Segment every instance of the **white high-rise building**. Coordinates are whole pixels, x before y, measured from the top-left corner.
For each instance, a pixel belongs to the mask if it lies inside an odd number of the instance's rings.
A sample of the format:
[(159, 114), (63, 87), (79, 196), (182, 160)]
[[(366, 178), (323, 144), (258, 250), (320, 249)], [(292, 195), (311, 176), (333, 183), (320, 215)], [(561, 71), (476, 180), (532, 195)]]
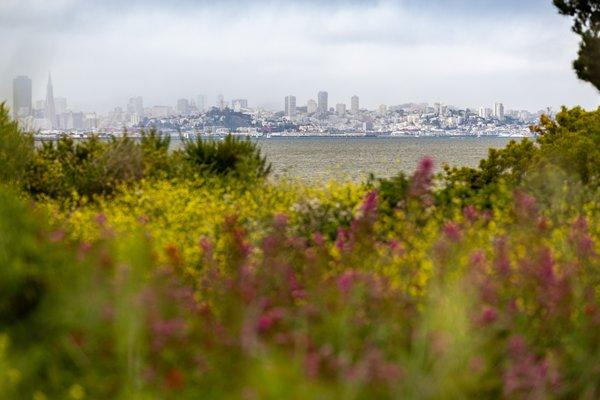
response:
[(307, 101), (307, 114), (312, 114), (316, 113), (318, 109), (318, 105), (316, 101), (312, 99), (311, 99)]
[(485, 118), (485, 107), (481, 106), (483, 107), (479, 107), (478, 112), (478, 116), (481, 118)]
[(489, 108), (484, 107), (480, 107), (478, 110), (478, 116), (485, 119), (489, 119), (492, 115), (493, 114), (493, 110)]
[(497, 102), (494, 107), (494, 117), (498, 119), (499, 120), (503, 120), (505, 116), (504, 111), (504, 107), (503, 103)]
[(346, 104), (342, 103), (338, 103), (337, 105), (336, 103), (336, 114), (339, 116), (345, 116), (346, 112)]
[(220, 93), (217, 97), (217, 106), (221, 111), (225, 110), (226, 106), (226, 101), (225, 103), (224, 96), (221, 94)]
[(292, 95), (290, 95), (285, 97), (285, 115), (290, 118), (295, 116), (296, 114), (296, 97)]
[(355, 95), (351, 97), (351, 113), (355, 115), (357, 115), (359, 112), (359, 97)]

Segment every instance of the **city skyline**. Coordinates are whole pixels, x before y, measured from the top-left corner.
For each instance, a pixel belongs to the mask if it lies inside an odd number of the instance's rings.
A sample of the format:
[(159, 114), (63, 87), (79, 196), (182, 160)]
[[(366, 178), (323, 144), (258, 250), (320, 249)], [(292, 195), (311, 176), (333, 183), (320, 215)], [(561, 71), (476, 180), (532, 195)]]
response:
[(317, 101), (308, 98), (305, 106), (298, 105), (296, 96), (289, 94), (283, 100), (283, 112), (250, 107), (248, 99), (242, 98), (226, 99), (221, 93), (212, 107), (206, 104), (206, 95), (198, 94), (195, 99), (179, 98), (174, 105), (147, 105), (142, 96), (130, 97), (125, 107), (118, 105), (106, 114), (78, 111), (68, 107), (67, 98), (54, 96), (54, 86), (49, 73), (45, 100), (39, 100), (32, 106), (32, 81), (26, 76), (19, 76), (13, 79), (13, 100), (18, 122), (27, 129), (34, 131), (36, 139), (47, 140), (62, 135), (83, 138), (98, 135), (105, 137), (123, 134), (124, 130), (138, 136), (143, 129), (156, 128), (163, 134), (178, 137), (190, 137), (232, 134), (258, 137), (275, 135), (292, 136), (441, 136), (505, 136), (520, 137), (530, 135), (529, 125), (536, 122), (541, 114), (553, 115), (550, 108), (533, 113), (526, 110), (505, 110), (503, 102), (495, 102), (492, 109), (484, 105), (477, 108), (461, 108), (438, 102), (432, 105), (409, 103), (391, 105), (381, 104), (375, 109), (360, 108), (360, 97), (356, 94), (350, 97), (350, 109), (345, 102), (329, 104), (329, 92), (322, 90), (317, 92)]
[[(16, 118), (20, 111), (23, 116), (31, 116), (36, 109), (43, 110), (47, 114), (58, 114), (67, 111), (67, 99), (63, 97), (55, 97), (51, 73), (49, 73), (45, 93), (45, 99), (35, 99), (32, 88), (32, 79), (25, 75), (19, 75), (13, 79), (12, 100), (13, 114)], [(297, 97), (291, 94), (285, 96), (282, 108), (276, 107), (268, 111), (282, 112), (287, 116), (294, 116), (298, 107), (305, 107), (308, 113), (319, 112), (324, 113), (333, 110), (338, 114), (338, 106), (344, 106), (344, 113), (356, 114), (360, 108), (360, 97), (354, 94), (345, 101), (337, 102), (334, 108), (329, 101), (329, 91), (321, 90), (316, 93), (317, 102), (312, 97), (303, 102), (298, 102)], [(213, 107), (222, 109), (229, 108), (238, 111), (245, 109), (262, 109), (263, 107), (249, 106), (249, 99), (235, 98), (229, 101), (222, 94), (218, 95), (214, 104), (206, 101), (206, 95), (199, 94), (194, 96), (177, 98), (174, 107), (166, 103), (153, 105), (153, 107), (160, 107), (171, 108), (181, 115), (188, 114), (194, 105), (196, 111), (203, 112)], [(129, 98), (124, 108), (122, 103), (114, 105), (108, 112), (123, 109), (130, 113), (143, 114), (144, 104), (144, 96), (134, 96)], [(465, 109), (477, 110), (488, 109), (484, 106), (476, 107), (472, 105), (455, 105), (437, 101), (433, 104)], [(498, 106), (504, 111), (504, 103), (495, 101), (489, 115), (498, 116)], [(390, 106), (398, 106), (402, 104), (422, 104), (429, 105), (429, 102), (403, 101), (389, 104)], [(364, 109), (379, 110), (388, 104), (379, 104), (378, 106)], [(99, 112), (94, 109), (84, 110), (68, 108), (72, 111)], [(311, 103), (315, 103), (315, 109), (310, 111)], [(52, 121), (52, 125), (57, 125), (56, 121)], [(540, 110), (524, 110), (532, 112)], [(61, 105), (55, 105), (56, 101)], [(27, 108), (26, 112), (21, 109)], [(549, 108), (543, 107), (542, 110)]]
[[(230, 0), (217, 4), (179, 0), (165, 4), (157, 1), (141, 0), (118, 6), (113, 2), (71, 0), (49, 3), (30, 0), (7, 0), (0, 4), (0, 35), (19, 39), (6, 44), (6, 50), (0, 57), (0, 68), (5, 76), (27, 75), (32, 79), (34, 98), (43, 98), (48, 71), (52, 71), (54, 80), (62, 83), (59, 95), (68, 98), (74, 108), (104, 112), (134, 96), (143, 96), (148, 104), (171, 104), (180, 98), (191, 98), (202, 92), (210, 105), (221, 92), (227, 98), (251, 99), (254, 105), (272, 109), (280, 107), (281, 99), (293, 92), (299, 105), (315, 97), (314, 89), (323, 88), (330, 93), (329, 105), (346, 102), (355, 93), (359, 93), (364, 106), (370, 108), (409, 101), (474, 106), (494, 103), (499, 97), (518, 110), (581, 104), (589, 109), (598, 106), (597, 93), (590, 85), (578, 81), (570, 66), (576, 52), (577, 38), (570, 32), (568, 19), (559, 16), (549, 1), (534, 0), (529, 2), (504, 1), (480, 3), (473, 0), (439, 0), (425, 4), (413, 1), (290, 2), (279, 4), (265, 1), (249, 2)], [(12, 101), (10, 80), (0, 81), (0, 99)], [(100, 26), (90, 23), (99, 16), (106, 22)]]

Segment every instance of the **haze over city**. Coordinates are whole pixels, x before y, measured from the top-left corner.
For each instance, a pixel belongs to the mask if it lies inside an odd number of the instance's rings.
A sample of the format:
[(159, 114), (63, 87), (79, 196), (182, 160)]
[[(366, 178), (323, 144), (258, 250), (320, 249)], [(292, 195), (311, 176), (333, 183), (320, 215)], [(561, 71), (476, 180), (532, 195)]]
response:
[(299, 2), (227, 1), (215, 4), (205, 1), (136, 1), (132, 2), (65, 0), (51, 2), (36, 0), (4, 0), (0, 5), (0, 35), (17, 39), (5, 41), (0, 63), (3, 78), (0, 84), (0, 98), (10, 102), (12, 95), (12, 78), (19, 75), (31, 76), (34, 101), (44, 99), (48, 74), (52, 72), (57, 96), (66, 97), (73, 108), (104, 112), (118, 105), (124, 106), (131, 96), (143, 96), (146, 104), (173, 104), (180, 98), (205, 94), (209, 103), (214, 103), (218, 94), (230, 98), (247, 98), (252, 105), (281, 110), (283, 97), (293, 92), (301, 104), (314, 97), (317, 90), (328, 90), (331, 103), (346, 102), (354, 94), (361, 95), (361, 105), (371, 108), (408, 102), (440, 102), (462, 106), (480, 106), (501, 100), (517, 109), (537, 110), (549, 106), (580, 104), (588, 108), (597, 107), (597, 92), (591, 85), (578, 81), (571, 68), (571, 61), (576, 56), (577, 37), (570, 32), (570, 20), (559, 16), (549, 1), (433, 1), (425, 5), (416, 1)]

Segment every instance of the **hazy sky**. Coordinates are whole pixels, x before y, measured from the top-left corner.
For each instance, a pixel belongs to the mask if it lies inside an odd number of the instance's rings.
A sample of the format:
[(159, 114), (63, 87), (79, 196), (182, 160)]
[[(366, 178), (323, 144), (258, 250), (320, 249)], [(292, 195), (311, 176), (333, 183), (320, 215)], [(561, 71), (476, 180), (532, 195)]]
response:
[(410, 102), (442, 102), (459, 106), (481, 106), (502, 100), (507, 108), (538, 110), (543, 107), (580, 104), (588, 108), (600, 105), (600, 94), (590, 85), (577, 80), (570, 65), (577, 52), (578, 38), (570, 32), (570, 20), (557, 14), (550, 0), (481, 0), (331, 1), (153, 0), (0, 0), (0, 34), (3, 39), (0, 55), (0, 99), (12, 100), (12, 77), (27, 74), (33, 79), (34, 100), (43, 99), (48, 72), (52, 72), (55, 96), (66, 96), (70, 104), (84, 110), (105, 111), (116, 106), (125, 106), (128, 97), (142, 95), (146, 105), (175, 105), (176, 99), (204, 94), (211, 105), (221, 92), (226, 99), (247, 98), (251, 106), (261, 105), (282, 110), (284, 95), (295, 94), (300, 106), (322, 89), (330, 93), (330, 104), (349, 101), (351, 95), (359, 94), (362, 106), (372, 107)]

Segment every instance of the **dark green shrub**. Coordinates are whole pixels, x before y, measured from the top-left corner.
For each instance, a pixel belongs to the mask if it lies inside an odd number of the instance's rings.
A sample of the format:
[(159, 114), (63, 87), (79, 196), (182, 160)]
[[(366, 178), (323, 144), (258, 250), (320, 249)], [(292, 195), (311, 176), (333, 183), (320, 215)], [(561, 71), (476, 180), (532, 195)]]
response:
[(170, 152), (170, 137), (161, 135), (154, 127), (147, 131), (143, 130), (140, 132), (142, 137), (140, 143), (143, 159), (144, 175), (149, 177), (166, 178), (177, 175), (177, 163), (173, 161), (176, 159)]
[(96, 136), (84, 141), (76, 142), (69, 138), (63, 138), (56, 142), (44, 143), (42, 147), (36, 151), (35, 157), (30, 164), (26, 188), (34, 195), (45, 195), (56, 198), (69, 196), (74, 193), (88, 197), (112, 193), (119, 184), (136, 181), (144, 176), (142, 151), (139, 145), (126, 136), (103, 143)]
[(25, 175), (27, 166), (33, 157), (33, 140), (32, 136), (21, 131), (16, 122), (11, 120), (8, 110), (4, 103), (0, 103), (0, 182), (15, 184), (21, 181)]
[(242, 139), (229, 135), (224, 140), (220, 141), (198, 139), (194, 141), (187, 141), (183, 150), (183, 158), (192, 165), (194, 169), (202, 174), (211, 174), (223, 176), (230, 176), (248, 178), (261, 178), (265, 177), (270, 173), (271, 165), (267, 163), (266, 158), (261, 155), (260, 150), (256, 144), (247, 139)]

